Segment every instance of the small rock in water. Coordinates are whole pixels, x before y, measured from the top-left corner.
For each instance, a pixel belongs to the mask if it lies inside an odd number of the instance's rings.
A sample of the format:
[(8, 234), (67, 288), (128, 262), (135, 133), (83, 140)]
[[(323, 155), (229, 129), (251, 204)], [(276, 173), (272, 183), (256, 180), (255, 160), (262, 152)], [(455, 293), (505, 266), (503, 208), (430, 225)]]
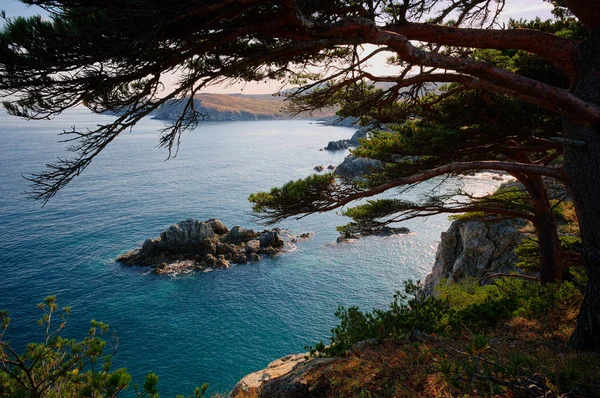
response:
[(316, 166), (315, 165), (314, 170), (316, 170), (317, 172), (321, 172), (324, 171), (324, 166), (320, 165)]
[(278, 231), (266, 231), (268, 232), (263, 232), (260, 236), (259, 240), (261, 249), (264, 248), (271, 247), (275, 248), (279, 248), (284, 246), (284, 242), (280, 235)]

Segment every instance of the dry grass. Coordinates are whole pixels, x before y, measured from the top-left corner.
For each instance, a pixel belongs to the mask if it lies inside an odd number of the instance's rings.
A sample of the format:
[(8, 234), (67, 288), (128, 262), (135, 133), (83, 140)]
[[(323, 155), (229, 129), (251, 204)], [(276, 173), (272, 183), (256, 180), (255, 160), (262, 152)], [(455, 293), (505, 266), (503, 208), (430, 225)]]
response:
[[(599, 354), (576, 351), (567, 347), (566, 343), (574, 328), (580, 300), (576, 299), (553, 306), (551, 310), (534, 317), (517, 316), (486, 332), (486, 337), (476, 336), (466, 329), (447, 337), (417, 333), (409, 338), (362, 345), (348, 352), (346, 357), (307, 375), (303, 381), (309, 385), (327, 386), (326, 391), (310, 396), (337, 397), (399, 397), (414, 398), (437, 397), (455, 398), (464, 397), (600, 397), (600, 358)], [(475, 343), (479, 339), (485, 343), (476, 347)], [(255, 391), (246, 398), (260, 396)]]
[[(200, 94), (196, 97), (201, 100), (203, 106), (209, 109), (213, 109), (220, 112), (226, 112), (237, 113), (246, 112), (257, 116), (275, 118), (289, 118), (290, 114), (285, 110), (286, 104), (282, 97), (278, 97), (267, 95), (238, 95), (216, 94)], [(326, 109), (315, 113), (311, 116), (318, 117), (325, 117), (333, 115), (336, 111), (333, 109)], [(309, 115), (299, 115), (303, 117)]]

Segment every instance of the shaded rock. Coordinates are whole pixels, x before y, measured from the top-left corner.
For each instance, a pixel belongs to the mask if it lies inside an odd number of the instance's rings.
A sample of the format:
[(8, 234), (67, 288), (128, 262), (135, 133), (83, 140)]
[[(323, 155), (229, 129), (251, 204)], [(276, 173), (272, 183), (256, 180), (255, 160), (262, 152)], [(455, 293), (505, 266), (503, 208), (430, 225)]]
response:
[(273, 246), (269, 246), (267, 247), (261, 248), (261, 253), (273, 256), (280, 253), (281, 251), (280, 249), (272, 247)]
[(230, 231), (229, 230), (225, 225), (224, 223), (219, 220), (213, 218), (206, 221), (206, 222), (212, 229), (215, 234), (220, 235), (226, 234)]
[(335, 172), (338, 176), (345, 178), (358, 178), (365, 174), (371, 173), (382, 167), (382, 163), (378, 160), (353, 156), (355, 155), (349, 154), (344, 160), (336, 169)]
[(249, 261), (254, 262), (260, 261), (261, 258), (259, 254), (255, 253), (250, 253), (247, 257)]
[(226, 242), (236, 243), (245, 242), (253, 239), (257, 237), (258, 233), (251, 229), (246, 229), (242, 227), (238, 226), (234, 226), (226, 235), (223, 240)]
[(338, 358), (312, 358), (312, 359), (299, 363), (288, 373), (282, 376), (266, 381), (263, 385), (258, 396), (261, 398), (292, 398), (321, 397), (328, 396), (330, 391), (330, 378), (326, 376), (315, 378), (311, 377), (311, 374), (325, 372), (327, 367), (342, 360)]
[(316, 358), (308, 359), (307, 354), (295, 354), (281, 358), (272, 362), (264, 369), (247, 375), (236, 385), (228, 396), (232, 398), (238, 397), (253, 396), (274, 398), (279, 397), (320, 397), (327, 391), (329, 384), (327, 378), (321, 378), (317, 381), (312, 381), (309, 374), (340, 360), (332, 358)]
[(284, 242), (280, 235), (279, 231), (270, 231), (264, 232), (260, 235), (259, 242), (261, 249), (269, 247), (280, 248), (284, 246)]
[(219, 255), (216, 259), (216, 263), (215, 264), (217, 267), (228, 268), (229, 266), (230, 265), (228, 260), (223, 255)]
[(300, 241), (306, 240), (311, 238), (315, 235), (314, 234), (313, 232), (306, 232), (292, 237), (290, 240), (292, 243), (296, 243), (299, 241)]
[(515, 250), (525, 236), (519, 229), (524, 225), (524, 221), (513, 219), (496, 222), (488, 222), (472, 220), (466, 221), (454, 221), (446, 232), (442, 232), (441, 241), (438, 247), (432, 272), (426, 277), (424, 288), (425, 294), (432, 294), (436, 285), (445, 278), (453, 282), (465, 277), (482, 277), (489, 273), (500, 273), (521, 272), (515, 265), (517, 261), (517, 255)]
[(376, 235), (381, 236), (389, 236), (397, 234), (407, 234), (412, 232), (407, 228), (405, 227), (394, 227), (384, 226), (378, 230)]
[(369, 127), (362, 127), (358, 129), (348, 141), (348, 144), (352, 146), (357, 146), (361, 145), (359, 140), (368, 138), (370, 129)]
[(237, 254), (239, 250), (233, 245), (232, 244), (224, 243), (220, 243), (217, 245), (217, 249), (216, 251), (218, 255), (224, 255), (228, 254), (233, 255)]
[(343, 243), (350, 242), (354, 241), (358, 239), (358, 236), (353, 235), (349, 233), (344, 233), (344, 234), (338, 237), (336, 241), (339, 244)]
[(258, 253), (260, 250), (260, 241), (258, 240), (251, 240), (247, 242), (246, 241), (245, 250), (246, 254)]
[(338, 140), (336, 141), (330, 141), (325, 148), (325, 150), (332, 151), (347, 149), (349, 148), (348, 141), (346, 140)]
[(320, 165), (316, 166), (313, 169), (318, 172), (320, 172), (324, 171), (324, 166)]
[(330, 170), (335, 170), (336, 168), (336, 166), (332, 165), (328, 165), (327, 169)]
[(231, 262), (237, 264), (244, 264), (248, 262), (246, 255), (242, 253), (237, 253), (232, 257)]
[(284, 375), (288, 373), (299, 363), (306, 361), (307, 354), (294, 354), (278, 359), (268, 364), (266, 368), (247, 375), (236, 384), (228, 396), (231, 397), (244, 396), (242, 394), (257, 393), (259, 388), (261, 388), (263, 383), (267, 381)]
[(208, 254), (207, 256), (206, 254), (204, 261), (209, 267), (213, 267), (216, 266), (217, 262), (217, 258), (213, 255), (212, 254)]

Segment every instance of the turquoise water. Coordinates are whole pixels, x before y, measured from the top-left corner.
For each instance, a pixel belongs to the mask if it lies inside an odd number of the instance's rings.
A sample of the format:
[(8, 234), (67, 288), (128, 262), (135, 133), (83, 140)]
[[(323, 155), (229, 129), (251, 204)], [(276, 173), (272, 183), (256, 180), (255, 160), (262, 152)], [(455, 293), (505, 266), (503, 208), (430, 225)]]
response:
[[(370, 238), (343, 245), (335, 244), (337, 226), (347, 222), (340, 214), (330, 213), (280, 223), (294, 232), (315, 232), (314, 238), (298, 245), (298, 250), (253, 264), (235, 266), (229, 269), (172, 278), (149, 274), (145, 268), (126, 268), (112, 261), (119, 254), (132, 249), (173, 223), (191, 217), (199, 219), (218, 218), (228, 225), (262, 228), (253, 221), (247, 197), (250, 193), (309, 175), (315, 165), (339, 164), (348, 151), (333, 153), (318, 150), (331, 140), (351, 137), (353, 129), (320, 126), (305, 120), (216, 123), (203, 123), (197, 130), (184, 134), (178, 157), (164, 163), (166, 152), (156, 147), (160, 121), (144, 119), (133, 131), (120, 137), (78, 178), (44, 207), (23, 197), (28, 185), (21, 176), (41, 171), (45, 163), (64, 155), (64, 144), (58, 144), (56, 133), (72, 126), (92, 126), (107, 119), (78, 108), (50, 121), (23, 121), (0, 113), (0, 171), (0, 309), (9, 309), (13, 322), (8, 334), (19, 344), (39, 337), (35, 321), (39, 316), (35, 305), (46, 296), (56, 294), (60, 304), (74, 307), (67, 333), (83, 337), (92, 318), (108, 322), (120, 337), (116, 365), (127, 367), (139, 383), (146, 372), (155, 371), (160, 377), (159, 387), (163, 396), (193, 392), (193, 387), (208, 381), (211, 392), (227, 392), (243, 375), (259, 369), (280, 356), (304, 351), (304, 346), (329, 337), (329, 329), (337, 323), (333, 314), (339, 305), (358, 305), (362, 308), (385, 307), (405, 280), (423, 278), (431, 267), (440, 233), (450, 224), (444, 215), (405, 223), (415, 233), (382, 238)], [(470, 184), (482, 189), (491, 185), (485, 180), (471, 179)], [(413, 196), (433, 187), (433, 183), (411, 192)]]

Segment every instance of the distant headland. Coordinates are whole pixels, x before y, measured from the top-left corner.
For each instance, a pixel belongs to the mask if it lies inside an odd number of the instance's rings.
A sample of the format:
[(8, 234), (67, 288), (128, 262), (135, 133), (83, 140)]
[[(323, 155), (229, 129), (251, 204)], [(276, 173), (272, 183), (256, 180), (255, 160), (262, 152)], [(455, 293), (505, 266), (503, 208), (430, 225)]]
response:
[[(194, 105), (195, 110), (207, 116), (205, 121), (242, 121), (287, 119), (293, 116), (286, 110), (283, 96), (254, 94), (215, 94), (206, 93), (195, 96)], [(153, 119), (164, 120), (175, 120), (183, 113), (186, 102), (185, 100), (169, 100), (153, 114)], [(299, 117), (322, 118), (334, 117), (334, 109), (326, 109), (309, 115), (299, 115)]]

